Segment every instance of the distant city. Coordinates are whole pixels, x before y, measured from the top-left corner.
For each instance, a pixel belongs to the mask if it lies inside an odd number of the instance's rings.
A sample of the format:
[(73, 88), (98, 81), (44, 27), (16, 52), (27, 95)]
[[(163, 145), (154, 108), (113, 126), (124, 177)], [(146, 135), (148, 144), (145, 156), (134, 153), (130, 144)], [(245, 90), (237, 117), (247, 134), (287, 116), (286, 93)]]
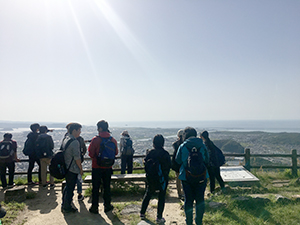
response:
[[(265, 130), (250, 129), (260, 124), (248, 124), (248, 126), (243, 129), (239, 128), (245, 121), (238, 123), (233, 123), (231, 127), (221, 129), (217, 129), (216, 126), (209, 126), (203, 123), (203, 127), (200, 126), (201, 122), (186, 122), (186, 126), (184, 122), (177, 123), (183, 127), (193, 126), (200, 132), (206, 129), (210, 132), (210, 136), (212, 140), (231, 140), (238, 143), (243, 148), (250, 148), (252, 153), (289, 153), (293, 149), (297, 149), (299, 155), (300, 153), (300, 132), (288, 131), (289, 130), (296, 130), (295, 124), (299, 123), (299, 121), (294, 121), (293, 126), (286, 126), (292, 123), (288, 121), (282, 122), (278, 122), (277, 125), (266, 127), (266, 129), (273, 132), (261, 132)], [(177, 124), (170, 125), (170, 128), (164, 126), (154, 123), (150, 127), (150, 121), (148, 128), (146, 124), (134, 127), (129, 122), (127, 126), (115, 126), (120, 124), (116, 124), (112, 123), (110, 130), (113, 136), (119, 142), (121, 131), (127, 130), (132, 138), (135, 151), (135, 155), (144, 155), (147, 149), (152, 149), (152, 138), (157, 134), (162, 134), (165, 138), (165, 149), (171, 153), (173, 153), (172, 144), (176, 139), (177, 132), (180, 127), (174, 126)], [(17, 141), (18, 145), (18, 156), (21, 160), (27, 158), (22, 152), (27, 135), (30, 131), (29, 127), (31, 122), (21, 123), (0, 121), (0, 134), (2, 138), (4, 133), (9, 132), (13, 134), (13, 139)], [(55, 146), (55, 151), (59, 149), (62, 140), (66, 131), (65, 124), (59, 123), (41, 123), (41, 125), (46, 125), (55, 131), (48, 133), (52, 136)], [(96, 126), (83, 126), (81, 136), (86, 140), (92, 139), (97, 133)], [(27, 171), (28, 163), (16, 163), (16, 171)], [(84, 169), (91, 169), (91, 161), (84, 161)], [(228, 148), (225, 150), (234, 152), (237, 150)], [(285, 159), (278, 159), (281, 163), (285, 163)], [(141, 163), (141, 159), (136, 159), (137, 162)], [(284, 125), (280, 128), (278, 125)], [(275, 130), (281, 130), (278, 132)], [(211, 123), (210, 125), (215, 125)]]

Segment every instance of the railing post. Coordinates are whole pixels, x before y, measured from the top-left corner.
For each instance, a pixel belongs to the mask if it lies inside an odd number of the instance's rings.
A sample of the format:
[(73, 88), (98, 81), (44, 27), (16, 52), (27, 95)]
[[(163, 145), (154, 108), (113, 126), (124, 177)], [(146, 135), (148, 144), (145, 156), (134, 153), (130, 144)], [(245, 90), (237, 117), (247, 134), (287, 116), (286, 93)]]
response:
[(251, 167), (250, 162), (250, 150), (251, 149), (247, 148), (245, 150), (245, 167), (249, 172)]
[(297, 150), (295, 149), (293, 149), (291, 153), (292, 153), (292, 169), (291, 173), (292, 171), (292, 176), (297, 177)]

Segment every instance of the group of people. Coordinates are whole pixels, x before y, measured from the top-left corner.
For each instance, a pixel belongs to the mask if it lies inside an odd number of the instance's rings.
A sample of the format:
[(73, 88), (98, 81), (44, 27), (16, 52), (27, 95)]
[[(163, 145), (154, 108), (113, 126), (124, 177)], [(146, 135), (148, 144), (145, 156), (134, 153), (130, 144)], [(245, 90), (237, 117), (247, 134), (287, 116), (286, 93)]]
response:
[[(183, 130), (179, 130), (177, 134), (178, 138), (173, 144), (174, 152), (171, 160), (169, 153), (164, 148), (165, 139), (162, 135), (158, 134), (153, 138), (153, 149), (148, 150), (144, 160), (146, 175), (148, 183), (141, 207), (140, 214), (141, 219), (146, 219), (145, 214), (151, 198), (156, 191), (158, 190), (157, 223), (165, 222), (163, 215), (165, 201), (165, 197), (168, 184), (170, 168), (176, 172), (176, 184), (179, 198), (184, 199), (184, 208), (187, 224), (193, 224), (193, 204), (195, 200), (196, 217), (195, 218), (196, 224), (202, 224), (202, 220), (205, 208), (204, 199), (204, 193), (206, 188), (207, 178), (210, 178), (210, 190), (212, 194), (215, 190), (215, 179), (217, 179), (221, 188), (224, 188), (224, 183), (220, 175), (220, 165), (215, 153), (217, 147), (213, 143), (210, 139), (207, 131), (202, 132), (197, 138), (197, 132), (193, 127), (188, 127)], [(64, 153), (64, 160), (67, 168), (67, 172), (65, 177), (66, 185), (63, 191), (61, 211), (65, 213), (78, 212), (72, 203), (76, 184), (77, 184), (78, 200), (83, 200), (82, 189), (82, 177), (83, 171), (82, 164), (86, 150), (92, 159), (92, 204), (89, 209), (89, 213), (98, 214), (100, 185), (103, 186), (104, 213), (110, 212), (114, 208), (111, 202), (111, 194), (110, 185), (113, 172), (112, 167), (116, 155), (121, 151), (121, 173), (124, 174), (127, 167), (128, 173), (132, 173), (133, 165), (133, 158), (134, 150), (132, 146), (132, 141), (127, 131), (122, 131), (119, 148), (116, 139), (111, 136), (108, 123), (104, 120), (97, 122), (97, 128), (98, 134), (92, 140), (86, 141), (80, 136), (82, 126), (78, 123), (70, 123), (66, 126), (67, 132), (64, 137), (60, 148)], [(28, 185), (35, 184), (32, 179), (32, 171), (36, 162), (39, 166), (39, 183), (46, 188), (50, 183), (50, 188), (54, 188), (54, 179), (50, 175), (50, 182), (47, 182), (47, 166), (50, 164), (53, 153), (54, 144), (51, 136), (47, 134), (50, 130), (45, 126), (41, 126), (36, 123), (30, 126), (31, 131), (28, 135), (24, 146), (23, 153), (29, 157), (29, 165), (27, 173)], [(4, 135), (4, 140), (0, 142), (0, 170), (2, 187), (13, 186), (14, 163), (19, 160), (17, 157), (17, 143), (13, 140), (10, 132)], [(191, 163), (192, 152), (196, 152), (201, 159), (198, 163), (203, 163), (203, 167), (206, 170), (201, 179), (197, 177), (193, 178), (188, 170)], [(9, 182), (7, 186), (5, 175), (7, 167), (9, 171)], [(2, 149), (7, 149), (9, 153), (7, 157)], [(88, 151), (84, 142), (90, 142)], [(157, 174), (158, 179), (153, 175), (153, 171), (158, 171)], [(111, 158), (108, 154), (112, 154)]]

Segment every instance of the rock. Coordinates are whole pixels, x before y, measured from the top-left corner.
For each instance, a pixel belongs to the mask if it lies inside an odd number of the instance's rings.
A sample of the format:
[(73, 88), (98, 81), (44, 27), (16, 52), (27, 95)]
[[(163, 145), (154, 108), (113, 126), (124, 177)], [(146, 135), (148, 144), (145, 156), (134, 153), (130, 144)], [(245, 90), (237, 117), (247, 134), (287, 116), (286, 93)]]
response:
[(4, 193), (5, 198), (5, 202), (7, 203), (12, 201), (19, 202), (19, 203), (25, 201), (26, 199), (25, 187), (23, 186), (17, 186), (19, 187), (10, 188), (12, 189), (7, 189)]
[(223, 203), (215, 202), (211, 201), (213, 202), (209, 202), (208, 205), (208, 207), (215, 209), (220, 208), (225, 206), (227, 205)]
[(233, 198), (233, 200), (242, 201), (246, 201), (250, 199), (249, 197), (242, 196), (238, 196), (240, 197)]
[(274, 196), (276, 196), (276, 201), (277, 203), (281, 203), (286, 204), (291, 202), (291, 200), (290, 199), (278, 194)]
[(141, 206), (140, 205), (130, 204), (132, 205), (127, 205), (120, 213), (121, 215), (128, 214), (139, 213), (141, 209)]
[(145, 225), (154, 224), (150, 222), (149, 223), (143, 220), (142, 220), (136, 225)]

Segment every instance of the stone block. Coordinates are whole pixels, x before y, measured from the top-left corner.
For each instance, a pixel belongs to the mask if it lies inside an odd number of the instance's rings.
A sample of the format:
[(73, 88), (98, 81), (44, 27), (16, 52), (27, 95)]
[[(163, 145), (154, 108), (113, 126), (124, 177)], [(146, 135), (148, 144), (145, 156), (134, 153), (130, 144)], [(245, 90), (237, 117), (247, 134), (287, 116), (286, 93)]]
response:
[(24, 202), (26, 199), (25, 186), (20, 186), (5, 190), (4, 195), (4, 201), (7, 203), (12, 201), (19, 202)]

